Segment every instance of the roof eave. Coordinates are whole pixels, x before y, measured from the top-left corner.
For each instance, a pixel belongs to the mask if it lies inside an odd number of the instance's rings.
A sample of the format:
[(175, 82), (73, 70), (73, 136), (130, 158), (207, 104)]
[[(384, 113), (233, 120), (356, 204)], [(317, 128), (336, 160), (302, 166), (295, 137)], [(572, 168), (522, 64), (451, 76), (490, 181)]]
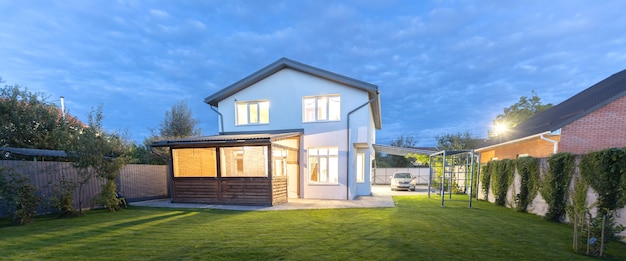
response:
[(309, 74), (331, 81), (339, 83), (363, 90), (375, 95), (378, 91), (378, 86), (362, 81), (335, 73), (311, 66), (295, 61), (283, 57), (275, 62), (238, 81), (205, 98), (204, 102), (213, 106), (218, 107), (219, 102), (232, 95), (250, 86), (275, 73), (283, 69), (288, 68), (305, 73)]
[(501, 146), (519, 142), (535, 138), (552, 133), (551, 131), (546, 131), (540, 133), (524, 137), (517, 139), (499, 143), (485, 147), (476, 149), (475, 151), (478, 152), (484, 151), (490, 149)]

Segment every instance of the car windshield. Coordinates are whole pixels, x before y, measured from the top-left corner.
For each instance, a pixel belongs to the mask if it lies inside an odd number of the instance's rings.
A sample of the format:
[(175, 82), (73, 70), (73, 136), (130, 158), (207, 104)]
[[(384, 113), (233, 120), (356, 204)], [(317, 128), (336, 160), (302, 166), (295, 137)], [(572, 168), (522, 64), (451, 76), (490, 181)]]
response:
[(411, 178), (411, 177), (410, 173), (395, 173), (394, 176), (394, 178)]

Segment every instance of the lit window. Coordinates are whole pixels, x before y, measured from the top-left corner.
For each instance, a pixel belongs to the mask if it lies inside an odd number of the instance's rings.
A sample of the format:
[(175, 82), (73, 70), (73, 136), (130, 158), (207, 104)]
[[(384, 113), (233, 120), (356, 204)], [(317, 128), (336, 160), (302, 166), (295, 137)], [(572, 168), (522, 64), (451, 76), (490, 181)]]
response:
[(248, 101), (246, 102), (236, 102), (236, 125), (262, 124), (269, 124), (269, 101)]
[(328, 121), (340, 121), (340, 96), (336, 95), (331, 96), (303, 97), (303, 122)]
[(357, 153), (356, 164), (356, 181), (359, 183), (363, 183), (365, 178), (364, 157), (365, 156), (364, 153)]
[(338, 184), (338, 172), (339, 168), (338, 163), (338, 147), (331, 147), (329, 148), (308, 148), (309, 172), (309, 179), (310, 183), (325, 184)]
[(220, 148), (220, 153), (221, 177), (268, 177), (267, 166), (268, 157), (267, 152), (267, 146), (244, 146), (242, 147), (226, 147)]
[(185, 148), (183, 149), (173, 149), (172, 154), (174, 173), (174, 177), (217, 177), (216, 148)]

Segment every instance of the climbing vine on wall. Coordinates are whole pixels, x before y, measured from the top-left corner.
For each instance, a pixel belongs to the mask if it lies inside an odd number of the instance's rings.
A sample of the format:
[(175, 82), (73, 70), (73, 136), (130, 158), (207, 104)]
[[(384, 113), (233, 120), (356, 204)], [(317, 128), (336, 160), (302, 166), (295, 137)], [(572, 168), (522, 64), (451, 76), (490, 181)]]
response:
[(569, 153), (559, 153), (552, 156), (548, 159), (549, 166), (548, 171), (542, 181), (541, 194), (549, 206), (545, 218), (549, 220), (560, 222), (565, 214), (569, 186), (574, 169), (574, 156)]
[(497, 161), (491, 161), (487, 163), (487, 164), (483, 166), (481, 180), (481, 184), (482, 190), (484, 193), (484, 200), (488, 200), (489, 190), (490, 186), (491, 176), (496, 165), (495, 165)]
[(506, 206), (506, 197), (509, 187), (512, 182), (513, 178), (514, 170), (513, 165), (514, 167), (513, 161), (509, 159), (505, 159), (496, 162), (495, 172), (496, 173), (492, 172), (491, 181), (491, 188), (495, 197), (495, 205)]
[(623, 206), (626, 202), (626, 148), (622, 149), (613, 148), (587, 154), (581, 159), (580, 168), (581, 175), (586, 182), (596, 191), (598, 195), (597, 206), (600, 214), (608, 214), (605, 212), (615, 210)]
[(524, 212), (527, 211), (528, 206), (536, 196), (539, 188), (539, 169), (538, 160), (533, 157), (523, 157), (515, 160), (516, 168), (520, 177), (520, 190), (516, 197), (516, 210)]

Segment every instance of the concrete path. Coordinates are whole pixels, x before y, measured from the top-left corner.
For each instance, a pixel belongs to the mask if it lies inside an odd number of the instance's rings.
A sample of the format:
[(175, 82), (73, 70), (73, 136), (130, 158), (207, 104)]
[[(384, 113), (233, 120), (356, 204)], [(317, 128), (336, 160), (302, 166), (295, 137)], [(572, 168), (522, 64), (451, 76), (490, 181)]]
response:
[(219, 209), (229, 210), (256, 211), (290, 210), (305, 209), (324, 209), (347, 208), (373, 208), (396, 207), (391, 196), (402, 195), (411, 195), (422, 194), (426, 192), (418, 190), (417, 192), (399, 191), (390, 191), (389, 185), (374, 185), (372, 188), (372, 196), (361, 196), (354, 200), (329, 200), (307, 199), (296, 199), (290, 198), (288, 203), (272, 206), (252, 206), (230, 205), (204, 204), (182, 203), (171, 203), (169, 199), (160, 199), (129, 203), (134, 206), (159, 207), (178, 208), (196, 208)]

